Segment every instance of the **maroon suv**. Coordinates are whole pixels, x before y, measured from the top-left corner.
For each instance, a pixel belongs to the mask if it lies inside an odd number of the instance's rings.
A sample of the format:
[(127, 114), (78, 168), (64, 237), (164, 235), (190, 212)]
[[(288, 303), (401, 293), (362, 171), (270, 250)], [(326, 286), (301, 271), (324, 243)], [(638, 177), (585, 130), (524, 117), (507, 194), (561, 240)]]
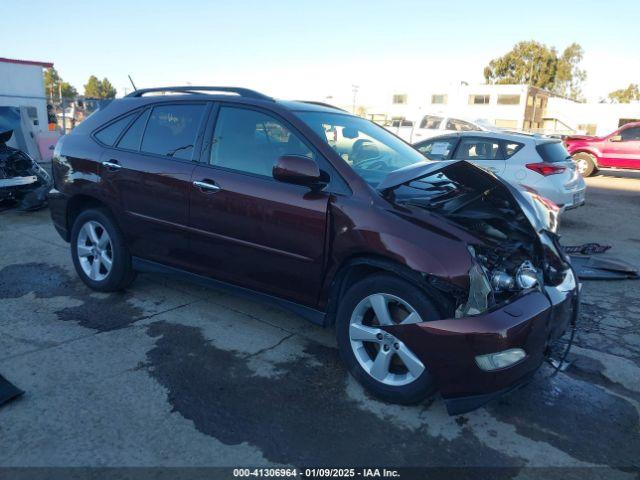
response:
[(334, 325), (341, 354), (349, 371), (373, 394), (385, 400), (403, 403), (418, 402), (439, 389), (451, 414), (471, 410), (496, 395), (523, 383), (541, 364), (548, 345), (562, 334), (576, 314), (578, 298), (575, 275), (558, 245), (552, 213), (490, 174), (463, 161), (431, 162), (407, 144), (378, 125), (322, 103), (278, 101), (245, 88), (177, 87), (139, 90), (95, 113), (58, 142), (53, 165), (55, 187), (49, 196), (53, 221), (62, 238), (70, 242), (74, 265), (83, 282), (95, 290), (114, 291), (130, 285), (137, 271), (171, 272), (279, 304), (321, 325)]

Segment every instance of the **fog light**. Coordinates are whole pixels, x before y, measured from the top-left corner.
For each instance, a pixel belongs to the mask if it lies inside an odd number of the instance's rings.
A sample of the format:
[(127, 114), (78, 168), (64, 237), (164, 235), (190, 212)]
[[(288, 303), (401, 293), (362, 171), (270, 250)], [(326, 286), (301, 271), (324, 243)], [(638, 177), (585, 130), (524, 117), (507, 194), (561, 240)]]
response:
[(519, 348), (514, 348), (503, 351), (489, 354), (476, 356), (475, 360), (477, 364), (482, 370), (489, 371), (496, 370), (510, 366), (520, 361), (526, 357), (526, 354), (524, 350)]

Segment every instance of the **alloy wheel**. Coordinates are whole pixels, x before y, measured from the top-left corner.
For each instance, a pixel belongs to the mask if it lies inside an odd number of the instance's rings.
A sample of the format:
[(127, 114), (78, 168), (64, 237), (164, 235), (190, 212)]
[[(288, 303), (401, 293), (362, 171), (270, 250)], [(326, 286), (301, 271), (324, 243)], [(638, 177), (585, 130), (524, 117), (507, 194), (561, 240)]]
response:
[(113, 248), (110, 236), (104, 226), (95, 220), (91, 220), (86, 222), (79, 231), (76, 248), (78, 259), (83, 272), (93, 281), (103, 281), (109, 274), (113, 265)]
[(381, 383), (391, 386), (400, 386), (407, 385), (417, 380), (425, 370), (425, 366), (407, 346), (393, 335), (381, 328), (381, 326), (417, 323), (423, 321), (417, 311), (402, 299), (393, 295), (382, 293), (376, 293), (366, 297), (358, 303), (351, 316), (349, 327), (349, 336), (352, 349), (359, 364), (368, 374)]
[(589, 168), (588, 160), (581, 158), (576, 160), (577, 168), (580, 174), (583, 175)]

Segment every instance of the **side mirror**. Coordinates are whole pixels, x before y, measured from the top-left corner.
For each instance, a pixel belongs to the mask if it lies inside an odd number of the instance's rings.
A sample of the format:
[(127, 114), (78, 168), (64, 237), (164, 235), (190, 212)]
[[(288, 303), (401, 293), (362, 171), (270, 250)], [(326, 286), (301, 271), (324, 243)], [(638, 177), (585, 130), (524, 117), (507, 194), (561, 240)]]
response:
[(614, 142), (621, 142), (622, 140), (622, 136), (620, 135), (614, 135), (609, 138), (609, 141)]
[(321, 173), (316, 161), (306, 156), (294, 155), (283, 155), (277, 161), (273, 168), (273, 178), (281, 182), (312, 187), (317, 186), (321, 181)]

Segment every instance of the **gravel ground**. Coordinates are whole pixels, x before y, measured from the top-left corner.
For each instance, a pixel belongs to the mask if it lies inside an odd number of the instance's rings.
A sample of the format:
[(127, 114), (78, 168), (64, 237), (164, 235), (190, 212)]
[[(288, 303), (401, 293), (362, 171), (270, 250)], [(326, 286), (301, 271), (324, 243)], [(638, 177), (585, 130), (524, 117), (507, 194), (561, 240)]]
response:
[[(529, 386), (464, 416), (449, 417), (439, 397), (414, 407), (390, 405), (371, 399), (340, 366), (332, 330), (324, 330), (286, 312), (163, 276), (141, 275), (126, 293), (102, 294), (85, 289), (74, 273), (67, 245), (56, 234), (45, 211), (28, 214), (6, 211), (0, 214), (0, 373), (26, 391), (25, 397), (0, 408), (0, 467), (125, 467), (158, 466), (176, 467), (293, 465), (468, 466), (500, 467), (492, 478), (532, 477), (541, 471), (530, 467), (547, 467), (546, 475), (561, 478), (637, 478), (640, 461), (640, 282), (585, 282), (582, 316), (569, 370), (551, 378), (551, 367), (543, 366)], [(564, 215), (561, 230), (566, 245), (595, 241), (614, 245), (608, 254), (640, 265), (640, 175), (612, 172), (588, 179), (587, 205)]]

